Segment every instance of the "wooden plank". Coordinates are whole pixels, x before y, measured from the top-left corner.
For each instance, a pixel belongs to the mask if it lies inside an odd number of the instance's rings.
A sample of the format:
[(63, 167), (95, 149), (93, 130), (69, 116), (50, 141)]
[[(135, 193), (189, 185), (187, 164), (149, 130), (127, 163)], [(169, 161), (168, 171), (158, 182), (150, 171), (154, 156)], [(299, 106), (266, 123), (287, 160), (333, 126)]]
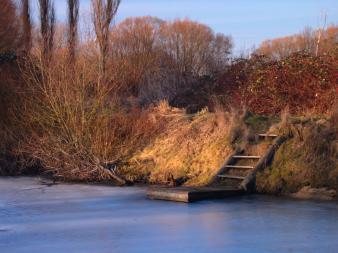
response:
[(189, 202), (193, 202), (202, 200), (213, 199), (224, 199), (224, 198), (236, 196), (244, 194), (244, 192), (242, 189), (236, 188), (233, 188), (229, 189), (221, 189), (209, 191), (199, 191), (201, 192), (194, 191), (196, 192), (193, 191), (189, 193)]
[(218, 177), (232, 179), (244, 180), (246, 178), (242, 176), (228, 175), (218, 175)]
[(244, 166), (240, 165), (227, 165), (226, 168), (231, 168), (246, 169), (254, 169), (254, 167), (252, 166), (246, 166), (242, 165)]
[(188, 187), (166, 188), (161, 187), (157, 188), (151, 188), (147, 190), (147, 197), (151, 199), (158, 200), (163, 200), (181, 202), (186, 202), (184, 203), (192, 202), (209, 199), (220, 199), (233, 196), (236, 196), (244, 193), (244, 191), (240, 189), (232, 187), (194, 187)]
[(183, 202), (189, 202), (189, 198), (188, 191), (183, 191), (167, 189), (163, 189), (159, 188), (161, 189), (151, 189), (147, 191), (147, 197), (151, 199), (155, 199), (172, 201)]
[(233, 158), (238, 159), (259, 159), (262, 157), (260, 156), (249, 156), (239, 155), (235, 155), (237, 156), (233, 156)]
[(262, 137), (273, 137), (274, 138), (279, 136), (275, 134), (260, 134), (257, 136)]

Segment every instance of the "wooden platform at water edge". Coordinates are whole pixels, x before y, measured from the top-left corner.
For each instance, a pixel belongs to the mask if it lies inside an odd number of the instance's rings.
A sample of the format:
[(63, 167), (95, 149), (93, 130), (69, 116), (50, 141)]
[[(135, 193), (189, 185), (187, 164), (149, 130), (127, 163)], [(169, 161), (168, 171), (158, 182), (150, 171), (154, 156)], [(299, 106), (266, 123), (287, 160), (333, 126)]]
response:
[(252, 154), (252, 145), (241, 149), (236, 150), (233, 154), (228, 157), (222, 166), (214, 177), (209, 185), (205, 187), (167, 187), (149, 188), (147, 192), (147, 198), (154, 199), (183, 202), (191, 202), (209, 199), (219, 199), (244, 194), (253, 191), (255, 188), (256, 174), (266, 168), (273, 158), (274, 154), (279, 147), (288, 137), (286, 136), (278, 136), (274, 134), (257, 134), (255, 145), (259, 145), (264, 144), (265, 152), (258, 154)]
[(227, 187), (229, 188), (223, 187), (170, 187), (172, 188), (166, 187), (159, 187), (157, 188), (152, 188), (148, 189), (147, 193), (147, 197), (151, 199), (166, 200), (171, 201), (184, 202), (188, 203), (189, 202), (193, 202), (202, 200), (213, 199), (220, 199), (233, 196), (237, 196), (246, 193), (242, 189)]

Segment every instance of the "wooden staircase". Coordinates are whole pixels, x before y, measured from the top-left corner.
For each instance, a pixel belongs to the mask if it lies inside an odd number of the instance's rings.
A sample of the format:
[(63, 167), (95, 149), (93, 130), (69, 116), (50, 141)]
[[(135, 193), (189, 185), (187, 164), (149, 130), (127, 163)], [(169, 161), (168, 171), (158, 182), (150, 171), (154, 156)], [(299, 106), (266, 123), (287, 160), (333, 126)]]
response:
[[(255, 188), (255, 181), (257, 172), (264, 169), (271, 161), (275, 152), (278, 148), (287, 138), (286, 136), (278, 136), (274, 134), (260, 134), (256, 136), (254, 145), (250, 144), (243, 149), (238, 149), (230, 156), (228, 158), (211, 181), (211, 183), (204, 187), (162, 187), (150, 188), (147, 192), (147, 198), (153, 199), (186, 202), (191, 202), (208, 199), (218, 199), (245, 194), (247, 192), (253, 191)], [(256, 145), (260, 147), (259, 149), (252, 148)], [(260, 149), (263, 144), (264, 150)], [(259, 154), (255, 153), (259, 150)]]
[[(259, 134), (256, 136), (256, 140), (254, 144), (248, 145), (243, 149), (238, 149), (231, 155), (220, 169), (209, 185), (209, 186), (222, 187), (232, 187), (243, 190), (248, 191), (254, 190), (255, 186), (256, 173), (259, 171), (264, 169), (271, 161), (275, 152), (278, 148), (287, 138), (284, 136), (279, 136), (275, 134)], [(255, 154), (253, 150), (257, 150), (259, 149), (254, 147), (258, 147), (259, 146), (264, 148), (260, 151), (261, 154)]]

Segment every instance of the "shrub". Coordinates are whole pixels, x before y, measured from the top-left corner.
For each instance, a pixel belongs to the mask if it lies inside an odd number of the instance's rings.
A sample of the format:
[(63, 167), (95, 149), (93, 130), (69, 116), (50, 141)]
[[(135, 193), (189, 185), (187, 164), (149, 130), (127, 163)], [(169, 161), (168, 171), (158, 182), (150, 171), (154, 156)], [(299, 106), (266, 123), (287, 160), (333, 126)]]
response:
[(250, 111), (260, 114), (274, 114), (278, 113), (288, 106), (292, 114), (300, 114), (310, 110), (319, 113), (327, 113), (333, 105), (337, 93), (336, 86), (336, 70), (338, 66), (338, 53), (337, 48), (330, 54), (325, 54), (317, 57), (303, 53), (295, 53), (281, 60), (271, 60), (263, 56), (253, 56), (249, 59), (243, 59), (239, 61), (235, 61), (232, 66), (227, 69), (222, 78), (219, 79), (215, 91), (216, 95), (220, 94), (227, 95), (227, 100), (229, 104), (245, 104)]
[[(47, 67), (34, 59), (29, 66), (24, 66), (23, 70), (26, 87), (23, 94), (25, 106), (23, 109), (22, 116), (17, 118), (17, 124), (21, 124), (28, 132), (17, 151), (39, 161), (46, 171), (68, 180), (106, 180), (110, 178), (108, 171), (103, 168), (116, 164), (129, 156), (133, 151), (145, 145), (152, 136), (153, 132), (157, 130), (158, 125), (149, 118), (147, 112), (140, 109), (134, 108), (127, 110), (122, 108), (114, 97), (112, 87), (100, 82), (99, 74), (82, 62), (78, 62), (74, 68), (68, 68), (68, 59), (60, 59), (53, 63), (53, 67)], [(22, 117), (26, 120), (21, 121)]]

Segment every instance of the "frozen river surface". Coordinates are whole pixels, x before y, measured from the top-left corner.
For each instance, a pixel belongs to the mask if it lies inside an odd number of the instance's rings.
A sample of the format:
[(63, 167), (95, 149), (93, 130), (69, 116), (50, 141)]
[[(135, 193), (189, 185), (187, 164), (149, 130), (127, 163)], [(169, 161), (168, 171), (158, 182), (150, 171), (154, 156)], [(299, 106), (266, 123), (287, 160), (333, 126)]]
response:
[(0, 178), (0, 253), (33, 253), (62, 252), (100, 253), (119, 252), (123, 253), (140, 252), (152, 253), (171, 252), (208, 252), (212, 253), (223, 252), (235, 253), (242, 252), (254, 253), (277, 252), (338, 252), (338, 204), (334, 202), (322, 202), (300, 201), (261, 196), (248, 196), (215, 201), (206, 201), (190, 204), (146, 200), (143, 188), (118, 188), (106, 186), (74, 185), (58, 185), (50, 187), (40, 185), (38, 178)]

